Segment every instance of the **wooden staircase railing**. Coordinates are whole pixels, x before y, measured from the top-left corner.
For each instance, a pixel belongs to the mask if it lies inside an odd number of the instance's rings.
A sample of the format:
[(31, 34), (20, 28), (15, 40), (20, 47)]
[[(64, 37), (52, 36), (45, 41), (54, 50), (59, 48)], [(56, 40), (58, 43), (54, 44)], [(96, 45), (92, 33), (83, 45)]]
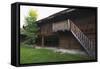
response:
[(75, 24), (70, 20), (67, 21), (70, 22), (70, 30), (75, 37), (80, 43), (86, 51), (89, 56), (93, 58), (95, 58), (95, 46), (93, 41), (89, 39), (88, 38)]

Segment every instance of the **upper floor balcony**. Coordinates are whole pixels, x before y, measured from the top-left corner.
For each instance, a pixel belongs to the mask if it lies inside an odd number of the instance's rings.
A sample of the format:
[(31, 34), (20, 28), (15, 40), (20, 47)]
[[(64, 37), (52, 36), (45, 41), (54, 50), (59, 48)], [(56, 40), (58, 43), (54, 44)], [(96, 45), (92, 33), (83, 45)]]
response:
[(69, 31), (70, 29), (70, 25), (69, 20), (67, 20), (58, 22), (52, 24), (52, 28), (53, 32), (61, 31), (65, 31), (65, 30)]

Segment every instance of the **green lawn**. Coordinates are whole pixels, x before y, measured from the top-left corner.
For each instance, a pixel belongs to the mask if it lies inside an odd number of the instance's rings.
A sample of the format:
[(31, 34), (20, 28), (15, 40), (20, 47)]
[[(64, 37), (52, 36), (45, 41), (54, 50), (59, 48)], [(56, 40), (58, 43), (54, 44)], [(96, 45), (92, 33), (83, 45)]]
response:
[(89, 60), (89, 58), (88, 57), (76, 54), (75, 55), (73, 54), (66, 54), (68, 53), (64, 54), (58, 53), (51, 51), (53, 50), (43, 49), (35, 49), (30, 47), (22, 46), (20, 48), (20, 62), (21, 64), (34, 63), (48, 62), (53, 62), (66, 61), (71, 61), (84, 60)]

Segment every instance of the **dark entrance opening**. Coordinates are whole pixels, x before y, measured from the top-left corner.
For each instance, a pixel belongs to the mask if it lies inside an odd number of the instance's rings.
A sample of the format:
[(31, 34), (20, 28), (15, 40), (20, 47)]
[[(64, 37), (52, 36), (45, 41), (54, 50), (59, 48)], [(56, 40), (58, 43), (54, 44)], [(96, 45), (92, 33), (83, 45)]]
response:
[(56, 36), (48, 36), (50, 37), (46, 37), (44, 43), (45, 46), (54, 47), (58, 47), (59, 45), (59, 38)]

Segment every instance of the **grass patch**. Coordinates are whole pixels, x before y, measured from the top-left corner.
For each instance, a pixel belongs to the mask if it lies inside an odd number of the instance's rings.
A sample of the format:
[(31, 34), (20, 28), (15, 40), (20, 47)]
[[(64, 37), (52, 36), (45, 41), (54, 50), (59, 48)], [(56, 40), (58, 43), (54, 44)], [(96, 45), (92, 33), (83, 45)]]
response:
[(23, 64), (32, 63), (36, 63), (49, 62), (53, 62), (66, 61), (72, 61), (85, 60), (89, 60), (89, 58), (85, 56), (77, 54), (66, 54), (68, 53), (64, 54), (59, 53), (55, 52), (51, 51), (53, 50), (43, 49), (36, 49), (26, 46), (20, 46), (20, 63)]

